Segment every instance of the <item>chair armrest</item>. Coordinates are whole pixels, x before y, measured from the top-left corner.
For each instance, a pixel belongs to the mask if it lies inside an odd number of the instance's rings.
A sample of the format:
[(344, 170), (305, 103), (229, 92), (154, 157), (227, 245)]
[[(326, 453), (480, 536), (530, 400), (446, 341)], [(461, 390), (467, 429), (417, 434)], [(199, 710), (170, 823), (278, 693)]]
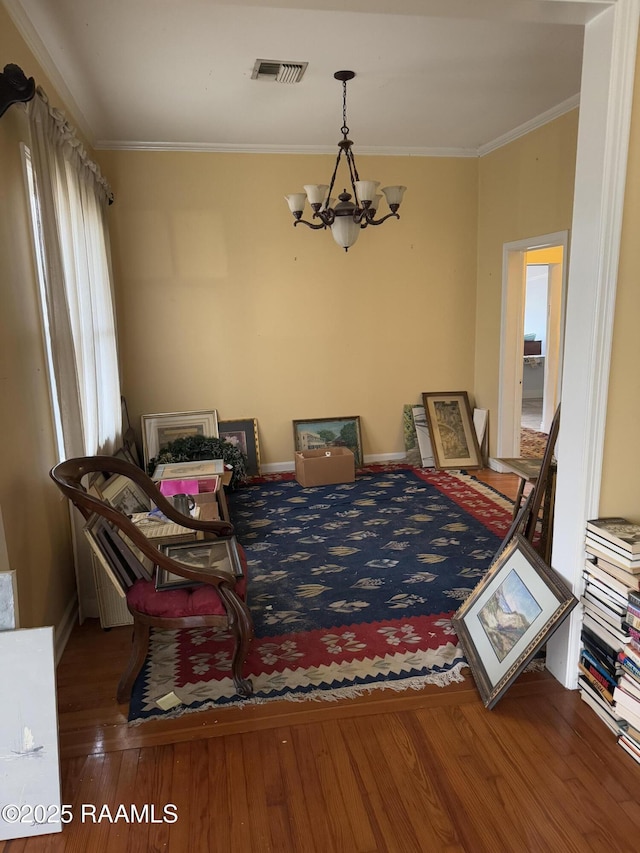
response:
[(123, 513), (106, 502), (88, 492), (82, 484), (82, 477), (97, 471), (109, 474), (120, 474), (135, 482), (168, 518), (189, 529), (203, 532), (214, 538), (233, 535), (234, 529), (231, 523), (224, 521), (203, 521), (184, 515), (176, 510), (171, 502), (162, 494), (148, 475), (127, 461), (107, 456), (72, 458), (55, 466), (49, 475), (65, 495), (80, 511), (87, 520), (94, 513), (105, 518), (117, 528), (153, 562), (170, 572), (192, 580), (216, 586), (223, 584), (235, 585), (236, 578), (227, 572), (214, 570), (204, 573), (193, 567), (189, 567), (174, 560), (164, 553)]
[[(230, 522), (213, 520), (207, 521), (193, 518), (177, 511), (173, 505), (160, 491), (151, 478), (136, 466), (127, 461), (107, 456), (96, 456), (73, 459), (60, 463), (51, 470), (50, 476), (71, 502), (76, 504), (86, 519), (94, 512), (106, 516), (105, 503), (89, 494), (81, 483), (82, 477), (97, 472), (108, 474), (120, 474), (134, 481), (167, 518), (187, 528), (217, 536), (233, 535), (234, 529)], [(109, 513), (108, 517), (117, 524), (117, 518)], [(119, 516), (123, 516), (119, 511), (113, 510)]]

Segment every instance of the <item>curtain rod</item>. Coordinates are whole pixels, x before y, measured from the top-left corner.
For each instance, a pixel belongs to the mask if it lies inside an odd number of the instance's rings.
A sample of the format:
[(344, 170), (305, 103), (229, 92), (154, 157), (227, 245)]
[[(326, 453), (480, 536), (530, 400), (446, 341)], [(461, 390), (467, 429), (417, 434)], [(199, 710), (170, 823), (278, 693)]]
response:
[[(33, 77), (27, 79), (23, 71), (18, 65), (10, 63), (4, 66), (3, 73), (0, 73), (0, 118), (13, 103), (25, 103), (32, 100), (37, 92), (47, 106), (55, 121), (69, 133), (75, 135), (75, 130), (68, 123), (63, 113), (52, 109), (49, 105), (48, 97), (40, 87), (37, 88)], [(114, 200), (110, 187), (101, 174), (98, 166), (88, 158), (84, 149), (78, 141), (80, 155), (85, 165), (89, 165), (103, 186), (109, 206)]]
[(35, 82), (33, 77), (27, 79), (24, 73), (20, 67), (14, 64), (6, 64), (0, 76), (0, 118), (9, 106), (15, 103), (23, 103), (29, 101), (34, 97), (36, 89)]

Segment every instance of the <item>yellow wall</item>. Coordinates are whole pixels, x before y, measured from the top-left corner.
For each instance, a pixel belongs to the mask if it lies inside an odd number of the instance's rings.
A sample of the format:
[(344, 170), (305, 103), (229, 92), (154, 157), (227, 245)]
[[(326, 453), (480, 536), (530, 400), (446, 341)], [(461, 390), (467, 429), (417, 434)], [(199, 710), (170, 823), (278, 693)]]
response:
[(638, 325), (640, 316), (640, 203), (640, 50), (636, 72), (625, 198), (622, 239), (616, 297), (616, 308), (605, 438), (599, 515), (604, 516), (620, 515), (640, 524), (640, 478), (638, 474), (638, 459), (640, 455), (640, 335)]
[[(478, 263), (475, 370), (475, 394), (478, 405), (497, 414), (500, 346), (503, 244), (571, 228), (578, 118), (578, 111), (574, 110), (501, 148), (481, 158), (479, 162)], [(496, 430), (490, 433), (491, 454), (496, 454)], [(494, 416), (489, 423), (497, 422)]]
[[(2, 414), (2, 438), (0, 442), (0, 498), (10, 566), (17, 572), (19, 606), (22, 626), (59, 625), (74, 594), (75, 584), (72, 562), (67, 506), (48, 477), (48, 471), (56, 461), (38, 303), (19, 146), (20, 141), (26, 139), (27, 125), (23, 108), (14, 105), (0, 118), (0, 410)], [(19, 65), (54, 97), (54, 91), (0, 4), (0, 66), (12, 62)]]
[(529, 251), (525, 253), (525, 263), (528, 265), (542, 265), (561, 264), (563, 260), (563, 246), (553, 246), (548, 248)]
[(360, 176), (408, 185), (399, 220), (365, 230), (347, 254), (335, 244), (329, 232), (315, 232), (294, 222), (282, 195), (329, 178), (335, 157), (164, 152), (97, 152), (116, 197), (110, 216), (124, 389), (134, 425), (142, 413), (217, 408), (220, 418), (258, 418), (263, 463), (282, 463), (293, 459), (292, 419), (360, 415), (365, 455), (404, 451), (401, 423), (402, 404), (420, 401), (421, 391), (473, 390), (476, 265), (477, 160), (471, 159), (357, 157)]

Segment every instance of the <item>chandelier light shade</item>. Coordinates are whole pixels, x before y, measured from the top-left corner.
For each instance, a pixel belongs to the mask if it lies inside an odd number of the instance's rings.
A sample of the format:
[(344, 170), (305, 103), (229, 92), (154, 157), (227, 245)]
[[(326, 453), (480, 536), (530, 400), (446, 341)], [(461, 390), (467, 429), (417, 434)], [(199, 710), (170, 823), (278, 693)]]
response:
[[(343, 137), (338, 143), (338, 154), (333, 174), (329, 184), (305, 185), (303, 193), (294, 193), (284, 196), (295, 219), (293, 225), (304, 224), (316, 231), (330, 228), (335, 242), (347, 251), (356, 241), (361, 230), (369, 226), (378, 226), (390, 218), (399, 219), (398, 211), (406, 186), (390, 186), (381, 188), (381, 194), (377, 192), (380, 181), (360, 180), (352, 149), (353, 143), (348, 137), (346, 106), (346, 94), (347, 82), (355, 77), (355, 71), (344, 70), (335, 73), (333, 77), (343, 83), (343, 125), (341, 129)], [(332, 194), (340, 162), (343, 157), (348, 167), (351, 193), (345, 188), (338, 196), (338, 204)], [(383, 193), (390, 211), (379, 219), (375, 219)], [(307, 200), (312, 210), (314, 223), (302, 218)]]

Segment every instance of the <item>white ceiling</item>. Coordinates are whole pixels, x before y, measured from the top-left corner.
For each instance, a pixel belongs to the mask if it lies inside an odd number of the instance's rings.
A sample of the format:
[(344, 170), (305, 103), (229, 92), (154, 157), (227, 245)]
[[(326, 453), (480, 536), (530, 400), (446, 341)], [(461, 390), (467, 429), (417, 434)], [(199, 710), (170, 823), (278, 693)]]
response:
[[(165, 148), (266, 151), (335, 151), (342, 123), (342, 89), (332, 74), (339, 69), (353, 69), (357, 76), (348, 86), (348, 122), (356, 153), (469, 154), (488, 149), (528, 125), (560, 113), (578, 102), (584, 24), (610, 3), (563, 0), (248, 0), (223, 3), (205, 0), (1, 0), (90, 141), (98, 147)], [(303, 82), (289, 85), (250, 79), (256, 58), (309, 62)], [(0, 66), (15, 59), (2, 57)]]

